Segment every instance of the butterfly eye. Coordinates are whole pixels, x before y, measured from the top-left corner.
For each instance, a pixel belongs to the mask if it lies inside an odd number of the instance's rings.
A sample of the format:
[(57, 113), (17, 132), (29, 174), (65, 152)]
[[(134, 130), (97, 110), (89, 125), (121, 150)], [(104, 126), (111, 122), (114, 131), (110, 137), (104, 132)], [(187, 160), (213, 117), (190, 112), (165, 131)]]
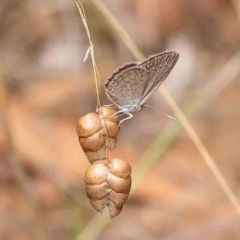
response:
[(135, 112), (136, 111), (140, 111), (142, 108), (142, 106), (140, 105), (138, 105), (134, 107)]

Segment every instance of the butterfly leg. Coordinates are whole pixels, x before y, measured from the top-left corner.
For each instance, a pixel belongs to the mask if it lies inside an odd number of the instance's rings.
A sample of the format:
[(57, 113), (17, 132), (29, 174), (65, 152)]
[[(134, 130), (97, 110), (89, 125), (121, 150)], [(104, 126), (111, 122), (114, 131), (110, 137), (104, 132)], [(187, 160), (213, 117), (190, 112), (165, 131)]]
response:
[(121, 117), (126, 113), (123, 113), (118, 116)]
[(125, 109), (122, 110), (118, 111), (111, 116), (112, 117), (113, 117), (118, 114), (121, 113), (123, 114), (119, 115), (119, 117), (123, 116), (125, 114), (129, 116), (123, 119), (119, 122), (119, 127), (120, 125), (120, 124), (126, 120), (127, 120), (133, 117), (134, 116)]
[(125, 112), (123, 113), (129, 116), (123, 119), (119, 122), (119, 127), (120, 125), (120, 124), (126, 120), (130, 119), (134, 116), (132, 114), (128, 112)]
[(125, 114), (124, 113), (125, 110), (121, 110), (116, 112), (110, 117), (113, 117), (118, 114), (121, 113)]
[(114, 105), (115, 104), (111, 104), (107, 105), (103, 105), (109, 107)]

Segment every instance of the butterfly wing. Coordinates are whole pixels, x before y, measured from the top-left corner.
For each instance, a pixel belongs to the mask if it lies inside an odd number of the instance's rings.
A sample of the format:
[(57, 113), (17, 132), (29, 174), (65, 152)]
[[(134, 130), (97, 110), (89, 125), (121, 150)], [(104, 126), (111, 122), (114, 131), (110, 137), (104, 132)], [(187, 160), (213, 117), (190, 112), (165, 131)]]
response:
[(133, 110), (135, 106), (140, 106), (144, 104), (147, 100), (156, 90), (163, 82), (169, 74), (173, 68), (179, 58), (179, 54), (174, 52), (163, 52), (149, 57), (143, 63), (137, 62), (127, 63), (116, 70), (109, 79), (106, 80), (105, 85), (105, 91), (108, 98), (120, 109), (126, 109)]
[(154, 55), (151, 56), (147, 59), (141, 64), (148, 72), (147, 76), (148, 76), (145, 87), (143, 88), (145, 89), (140, 102), (140, 105), (143, 105), (148, 99), (159, 87), (164, 81), (167, 77), (175, 65), (179, 57), (179, 54), (175, 52), (169, 51), (168, 51)]
[(131, 109), (135, 106), (141, 101), (143, 92), (144, 92), (147, 79), (147, 73), (145, 68), (140, 63), (136, 62), (132, 62), (124, 65), (116, 70), (110, 78), (106, 80), (105, 85), (105, 91), (108, 98), (120, 109)]

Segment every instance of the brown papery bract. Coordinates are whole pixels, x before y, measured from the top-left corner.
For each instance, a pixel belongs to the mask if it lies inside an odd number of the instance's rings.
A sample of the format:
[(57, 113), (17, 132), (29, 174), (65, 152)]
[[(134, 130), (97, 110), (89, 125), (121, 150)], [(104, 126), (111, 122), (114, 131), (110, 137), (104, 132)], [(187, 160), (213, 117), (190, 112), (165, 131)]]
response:
[(97, 109), (96, 112), (87, 114), (79, 119), (77, 125), (77, 133), (79, 137), (79, 141), (81, 146), (87, 157), (91, 164), (92, 163), (98, 160), (102, 160), (107, 158), (106, 149), (114, 150), (116, 146), (117, 142), (117, 138), (116, 137), (120, 129), (118, 125), (119, 124), (119, 120), (117, 115), (113, 116), (116, 110), (110, 107), (104, 106)]
[(110, 217), (112, 218), (119, 214), (128, 198), (131, 187), (131, 168), (127, 161), (117, 158), (115, 158), (109, 161), (106, 160), (94, 162), (87, 170), (84, 180), (86, 184), (86, 192), (91, 204), (97, 211), (102, 212), (105, 207), (108, 206), (110, 213)]

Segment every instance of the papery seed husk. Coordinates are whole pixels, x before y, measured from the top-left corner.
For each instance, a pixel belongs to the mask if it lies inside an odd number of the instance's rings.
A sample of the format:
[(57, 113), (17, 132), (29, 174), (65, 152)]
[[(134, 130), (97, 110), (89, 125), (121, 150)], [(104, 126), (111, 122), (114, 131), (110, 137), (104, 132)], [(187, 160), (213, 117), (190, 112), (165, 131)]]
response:
[(113, 175), (114, 174), (109, 174), (108, 177), (107, 181), (108, 183), (109, 188), (118, 193), (129, 193), (129, 192), (131, 188), (131, 179), (130, 175), (128, 179), (126, 179), (120, 178)]
[(99, 118), (98, 114), (94, 113), (89, 113), (80, 118), (77, 123), (77, 133), (79, 137), (87, 137), (92, 135), (97, 132), (101, 130), (102, 128), (101, 120)]
[(103, 127), (101, 131), (103, 135), (111, 138), (116, 137), (120, 130), (120, 126), (119, 128), (118, 123), (113, 123), (105, 119), (104, 121), (104, 118), (101, 122)]
[(86, 152), (96, 152), (102, 148), (106, 140), (106, 138), (100, 133), (102, 132), (98, 132), (93, 135), (85, 138), (81, 137), (79, 137), (79, 142), (81, 146), (85, 153)]
[(106, 150), (106, 146), (104, 144), (103, 146), (99, 151), (95, 152), (85, 152), (85, 154), (91, 164), (95, 162), (96, 161), (103, 160), (107, 158)]
[(99, 160), (93, 163), (87, 170), (84, 180), (86, 184), (86, 190), (90, 203), (93, 207), (95, 209), (100, 212), (108, 205), (111, 219), (116, 216), (122, 211), (123, 206), (126, 202), (129, 196), (131, 185), (131, 178), (130, 174), (131, 172), (131, 168), (127, 161), (117, 158), (115, 158), (109, 161), (107, 160)]
[(103, 183), (98, 185), (86, 185), (86, 190), (88, 198), (90, 198), (96, 200), (100, 200), (107, 197), (110, 193), (112, 191), (108, 186), (106, 182)]
[(98, 164), (93, 164), (90, 166), (89, 166), (85, 175), (84, 180), (86, 184), (93, 185), (100, 184), (107, 181), (107, 179), (109, 172), (106, 164), (104, 163), (96, 163)]
[(89, 199), (90, 203), (94, 209), (100, 212), (104, 211), (103, 210), (107, 205), (107, 200), (106, 198), (102, 200), (97, 200)]
[(122, 210), (123, 206), (123, 204), (121, 207), (117, 208), (116, 207), (113, 202), (109, 201), (107, 203), (108, 209), (109, 207), (110, 217), (111, 219), (118, 215)]
[(116, 208), (120, 208), (124, 205), (122, 204), (125, 204), (129, 196), (129, 194), (119, 193), (117, 193), (113, 191), (109, 194), (108, 199), (112, 202), (113, 202)]
[(112, 151), (116, 148), (117, 143), (117, 139), (113, 138), (110, 138), (106, 137), (106, 141), (105, 144), (106, 148), (107, 148)]
[(129, 178), (129, 176), (131, 173), (131, 168), (130, 164), (126, 161), (122, 159), (118, 158), (114, 158), (109, 161), (108, 168), (110, 172), (114, 174), (114, 175), (125, 179)]

